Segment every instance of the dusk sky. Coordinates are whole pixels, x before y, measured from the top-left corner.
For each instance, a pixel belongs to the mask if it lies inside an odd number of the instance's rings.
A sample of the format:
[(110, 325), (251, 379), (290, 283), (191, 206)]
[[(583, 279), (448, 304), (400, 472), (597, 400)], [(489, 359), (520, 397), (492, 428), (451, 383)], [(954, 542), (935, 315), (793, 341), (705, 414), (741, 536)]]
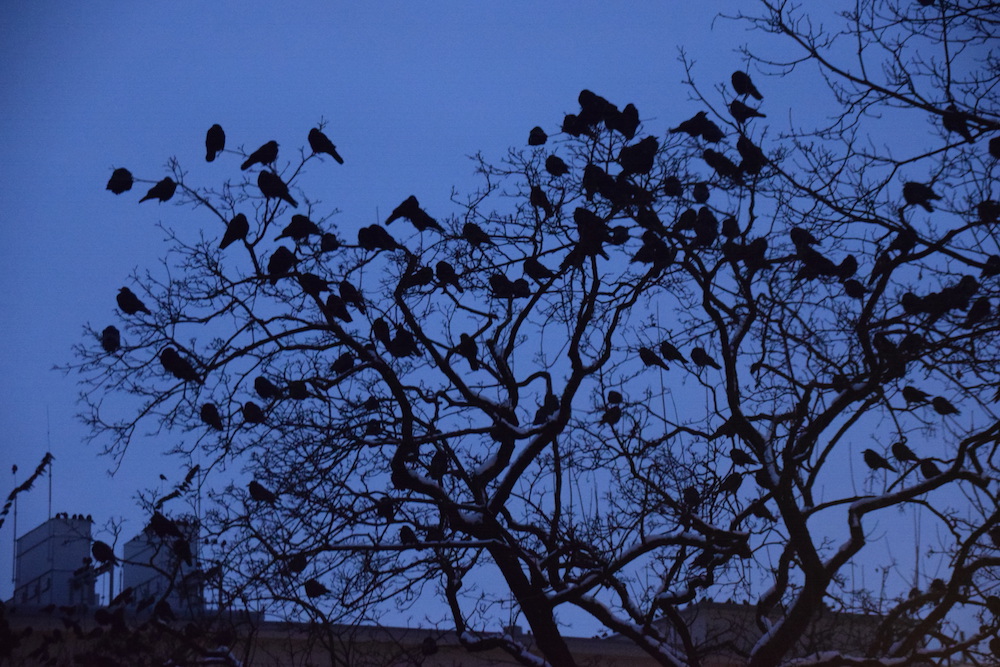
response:
[[(477, 184), (469, 156), (479, 151), (496, 161), (512, 146), (523, 147), (534, 124), (556, 133), (564, 113), (575, 110), (580, 89), (589, 88), (618, 104), (635, 103), (648, 132), (659, 135), (700, 109), (684, 86), (677, 48), (684, 46), (697, 63), (695, 72), (708, 96), (721, 104), (722, 94), (713, 88), (746, 64), (736, 49), (750, 39), (765, 40), (732, 21), (713, 20), (716, 13), (745, 3), (472, 2), (452, 0), (429, 3), (400, 2), (4, 3), (0, 11), (0, 127), (5, 157), (0, 163), (0, 207), (3, 260), (0, 264), (0, 373), (1, 493), (23, 481), (49, 450), (55, 455), (51, 511), (92, 514), (98, 531), (108, 519), (125, 519), (122, 541), (142, 529), (142, 516), (133, 503), (137, 489), (157, 487), (161, 471), (175, 481), (178, 467), (162, 455), (172, 436), (144, 437), (126, 456), (114, 478), (106, 472), (116, 463), (85, 442), (87, 429), (77, 418), (78, 378), (51, 369), (74, 362), (71, 349), (88, 323), (98, 330), (116, 321), (115, 294), (134, 270), (157, 272), (166, 246), (157, 223), (219, 236), (217, 223), (201, 212), (156, 202), (137, 203), (149, 183), (117, 197), (104, 189), (114, 167), (127, 167), (140, 179), (157, 180), (166, 175), (166, 159), (176, 155), (193, 185), (217, 185), (237, 175), (240, 156), (226, 152), (210, 165), (204, 159), (204, 132), (215, 122), (226, 130), (227, 148), (251, 150), (276, 139), (287, 157), (306, 144), (307, 131), (321, 121), (347, 163), (313, 165), (309, 179), (325, 188), (309, 195), (342, 212), (332, 220), (345, 238), (381, 218), (412, 193), (432, 215), (445, 217), (457, 209), (448, 201), (452, 187), (467, 193)], [(18, 534), (39, 524), (48, 515), (47, 480), (19, 498)], [(802, 90), (753, 73), (767, 93), (768, 115), (787, 123), (789, 99), (802, 100)], [(0, 530), (0, 599), (11, 596), (12, 516)]]

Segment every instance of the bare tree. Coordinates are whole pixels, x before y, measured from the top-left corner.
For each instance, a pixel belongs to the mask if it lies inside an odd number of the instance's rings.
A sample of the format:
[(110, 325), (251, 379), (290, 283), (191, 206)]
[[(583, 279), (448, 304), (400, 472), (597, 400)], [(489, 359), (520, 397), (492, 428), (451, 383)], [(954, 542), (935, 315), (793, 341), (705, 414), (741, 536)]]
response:
[[(77, 349), (94, 431), (120, 457), (145, 421), (195, 438), (178, 453), (199, 456), (213, 502), (203, 521), (226, 547), (221, 563), (227, 600), (303, 619), (377, 621), (377, 609), (437, 598), (469, 651), (500, 648), (525, 664), (540, 664), (516, 636), (498, 631), (513, 614), (526, 620), (544, 664), (575, 665), (559, 622), (565, 609), (583, 612), (663, 665), (698, 665), (707, 649), (684, 610), (704, 597), (748, 599), (755, 613), (729, 647), (752, 665), (916, 665), (962, 659), (984, 665), (997, 656), (1000, 515), (996, 488), (1000, 426), (994, 406), (1000, 384), (998, 197), (1000, 134), (997, 2), (852, 2), (831, 30), (792, 3), (761, 1), (755, 14), (732, 17), (779, 38), (781, 58), (745, 52), (732, 79), (704, 88), (690, 66), (691, 116), (662, 129), (642, 126), (637, 112), (584, 90), (578, 111), (496, 164), (480, 158), (481, 190), (456, 200), (457, 214), (427, 211), (411, 196), (381, 224), (343, 230), (297, 185), (305, 170), (335, 168), (320, 153), (259, 150), (218, 190), (189, 184), (176, 160), (148, 197), (167, 197), (217, 216), (216, 230), (173, 232), (163, 270), (133, 277), (139, 305), (125, 299), (118, 344), (85, 343)], [(918, 508), (934, 537), (920, 555), (934, 576), (866, 591), (849, 576), (855, 566), (889, 573), (901, 550), (870, 549), (876, 525)], [(779, 126), (773, 91), (802, 73), (826, 83), (830, 110), (818, 124)], [(830, 611), (871, 615), (861, 639), (815, 638)], [(106, 394), (134, 396), (138, 409), (123, 418), (107, 418), (100, 408)]]

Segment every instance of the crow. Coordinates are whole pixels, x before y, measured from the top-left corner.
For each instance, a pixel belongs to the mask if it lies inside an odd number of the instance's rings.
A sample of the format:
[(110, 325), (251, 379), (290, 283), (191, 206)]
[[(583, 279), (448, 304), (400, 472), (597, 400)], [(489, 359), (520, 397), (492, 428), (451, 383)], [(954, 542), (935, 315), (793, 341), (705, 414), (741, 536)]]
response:
[(640, 358), (647, 367), (658, 366), (664, 370), (669, 370), (669, 368), (657, 354), (648, 347), (643, 346), (638, 349)]
[(254, 387), (257, 394), (264, 400), (268, 400), (281, 398), (282, 394), (281, 389), (264, 376), (258, 376), (254, 382)]
[(532, 256), (525, 259), (523, 265), (524, 273), (538, 283), (545, 282), (553, 276), (553, 272), (542, 264), (537, 257)]
[(258, 174), (258, 185), (262, 193), (266, 199), (270, 199), (275, 198), (284, 200), (295, 208), (298, 206), (297, 201), (290, 195), (287, 184), (274, 172), (263, 170)]
[(922, 459), (919, 465), (921, 473), (925, 479), (929, 479), (942, 475), (941, 471), (935, 463), (929, 459)]
[(330, 592), (328, 588), (314, 578), (311, 578), (304, 583), (304, 589), (306, 594), (310, 599), (323, 596)]
[(622, 416), (622, 409), (620, 405), (613, 405), (605, 410), (601, 418), (600, 423), (610, 425), (608, 426), (613, 426), (619, 422)]
[(330, 155), (338, 164), (343, 164), (344, 160), (337, 151), (336, 147), (328, 137), (318, 128), (312, 128), (308, 134), (308, 142), (314, 153), (324, 153)]
[(305, 294), (312, 296), (318, 300), (322, 292), (329, 291), (329, 283), (318, 275), (308, 272), (297, 274), (297, 281)]
[(919, 205), (929, 212), (934, 212), (930, 200), (939, 200), (943, 198), (936, 194), (929, 185), (917, 182), (906, 182), (903, 186), (903, 195), (904, 199), (908, 205)]
[(140, 203), (151, 199), (159, 199), (160, 202), (166, 202), (174, 195), (177, 185), (170, 177), (165, 177), (152, 187), (143, 198), (139, 200)]
[(652, 169), (656, 155), (660, 145), (655, 137), (649, 136), (634, 145), (623, 147), (619, 153), (618, 161), (625, 173), (634, 174), (648, 174)]
[(399, 532), (399, 539), (402, 545), (414, 545), (420, 543), (414, 532), (409, 526), (403, 525)]
[(151, 312), (139, 298), (127, 287), (121, 287), (116, 298), (119, 308), (126, 314), (133, 315), (139, 312), (143, 312), (147, 314), (151, 314)]
[(686, 361), (682, 353), (673, 345), (669, 342), (665, 341), (660, 343), (659, 348), (660, 354), (665, 361), (679, 361), (683, 363)]
[(437, 262), (435, 269), (435, 274), (438, 281), (441, 286), (452, 285), (459, 293), (464, 291), (459, 281), (458, 275), (454, 267), (447, 261), (442, 260)]
[(730, 452), (730, 457), (735, 465), (745, 466), (754, 464), (755, 460), (752, 456), (743, 450), (735, 447), (733, 447)]
[(528, 143), (529, 146), (535, 146), (544, 145), (548, 139), (547, 135), (541, 127), (537, 126), (530, 130), (529, 134)]
[(242, 408), (242, 412), (245, 422), (252, 424), (262, 424), (265, 420), (265, 416), (260, 406), (251, 401), (247, 401)]
[(283, 246), (279, 246), (271, 256), (268, 263), (268, 277), (271, 284), (275, 285), (280, 278), (287, 276), (298, 261), (298, 259), (292, 251)]
[(338, 357), (331, 365), (331, 371), (338, 375), (342, 375), (354, 367), (355, 358), (353, 354), (349, 352), (345, 352)]
[(204, 403), (200, 410), (200, 417), (203, 422), (218, 431), (224, 430), (223, 421), (216, 405), (212, 403)]
[(320, 251), (324, 253), (335, 251), (342, 245), (336, 235), (331, 233), (323, 233), (321, 237), (320, 246)]
[(927, 403), (931, 396), (927, 393), (912, 386), (908, 385), (902, 389), (902, 395), (908, 405), (913, 403), (920, 404)]
[(732, 160), (722, 153), (711, 149), (704, 149), (702, 156), (703, 160), (721, 177), (730, 179), (736, 182), (742, 182), (742, 170)]
[(166, 517), (158, 511), (154, 511), (149, 523), (148, 528), (153, 531), (160, 539), (169, 537), (182, 538), (185, 537), (174, 521)]
[(180, 356), (177, 350), (172, 347), (167, 347), (160, 353), (159, 357), (162, 367), (178, 379), (187, 382), (194, 382), (198, 384), (202, 384), (202, 379), (189, 361)]
[(327, 298), (324, 309), (327, 316), (339, 319), (345, 322), (352, 322), (353, 319), (349, 312), (343, 299), (335, 294), (330, 294)]
[(909, 462), (915, 462), (919, 460), (913, 451), (902, 441), (897, 441), (891, 446), (891, 450), (895, 458), (902, 463)]
[(759, 101), (764, 98), (753, 83), (749, 75), (742, 71), (734, 71), (731, 76), (731, 81), (734, 90), (739, 96), (744, 97), (748, 95)]
[(205, 143), (206, 151), (206, 162), (212, 162), (225, 147), (225, 134), (222, 127), (218, 124), (213, 124), (206, 133)]
[(113, 353), (119, 349), (121, 342), (119, 330), (114, 325), (109, 325), (101, 332), (101, 345), (105, 352), (109, 353)]
[(251, 154), (241, 166), (241, 170), (246, 170), (256, 164), (260, 164), (264, 165), (273, 163), (276, 160), (278, 152), (278, 143), (272, 140), (263, 145)]
[(609, 390), (606, 398), (606, 402), (611, 405), (616, 405), (622, 403), (623, 399), (623, 395), (619, 391), (613, 390)]
[(670, 133), (677, 133), (682, 132), (687, 134), (692, 137), (701, 137), (712, 143), (716, 143), (726, 136), (721, 130), (713, 121), (709, 120), (705, 111), (701, 111), (696, 113), (693, 117), (681, 123), (676, 127), (669, 130)]
[(127, 191), (131, 189), (133, 185), (133, 177), (130, 171), (124, 168), (116, 168), (113, 172), (107, 184), (106, 189), (117, 195)]
[(555, 155), (549, 155), (546, 160), (544, 165), (547, 172), (554, 177), (559, 177), (569, 173), (569, 168), (565, 162), (562, 159)]
[(471, 222), (467, 222), (463, 226), (461, 235), (464, 239), (477, 248), (484, 244), (493, 245), (492, 241), (488, 234), (479, 226), (475, 223)]
[(417, 287), (423, 287), (430, 284), (434, 279), (434, 270), (428, 266), (423, 266), (412, 271), (408, 271), (402, 275), (399, 281), (399, 286), (402, 291)]
[(373, 251), (384, 250), (391, 251), (398, 250), (403, 248), (384, 228), (376, 224), (359, 228), (358, 237), (358, 245), (366, 250)]
[(728, 493), (733, 494), (737, 492), (742, 484), (743, 480), (742, 474), (738, 472), (731, 472), (721, 483), (719, 489), (720, 493)]
[(544, 213), (544, 219), (548, 219), (554, 215), (554, 209), (548, 197), (543, 189), (539, 185), (534, 185), (530, 187), (529, 202), (533, 207), (542, 209)]
[(710, 190), (706, 182), (697, 182), (692, 188), (692, 198), (696, 203), (703, 204), (707, 202), (710, 197)]
[(959, 410), (950, 402), (946, 398), (939, 396), (932, 398), (931, 404), (933, 408), (938, 414), (942, 415), (959, 414)]
[(400, 217), (408, 219), (420, 233), (431, 228), (440, 232), (444, 231), (438, 222), (421, 208), (416, 197), (411, 195), (392, 211), (389, 217), (385, 220), (387, 226)]
[(114, 552), (111, 546), (104, 542), (99, 540), (94, 540), (91, 551), (94, 558), (101, 563), (109, 563), (113, 564), (117, 562)]
[(275, 242), (283, 238), (291, 238), (297, 242), (307, 240), (309, 235), (320, 235), (323, 233), (321, 228), (313, 222), (306, 216), (299, 214), (294, 214), (290, 222), (275, 239)]
[(233, 243), (237, 241), (245, 239), (249, 231), (249, 222), (244, 214), (238, 213), (227, 225), (226, 231), (219, 246), (220, 250), (224, 249)]
[(751, 107), (738, 100), (733, 100), (729, 105), (729, 111), (738, 124), (742, 124), (751, 118), (758, 117), (767, 117), (757, 109)]
[(760, 173), (765, 165), (769, 164), (769, 161), (761, 149), (745, 136), (741, 134), (737, 141), (737, 150), (742, 158), (742, 161), (739, 167), (742, 172), (755, 175)]
[(625, 139), (631, 141), (634, 137), (638, 128), (639, 122), (639, 117), (637, 109), (632, 103), (629, 103), (617, 114), (605, 119), (605, 123), (608, 129), (617, 131), (623, 135)]
[(895, 473), (897, 471), (883, 456), (871, 449), (865, 449), (863, 452), (863, 458), (868, 467), (873, 470), (881, 469), (885, 469)]
[(274, 493), (255, 480), (251, 480), (248, 485), (248, 489), (250, 497), (257, 502), (262, 502), (273, 505), (276, 501), (277, 497)]
[(702, 347), (696, 347), (691, 350), (690, 357), (692, 362), (699, 367), (709, 366), (720, 371), (721, 367)]
[(967, 117), (965, 113), (958, 110), (954, 104), (950, 104), (946, 109), (942, 116), (943, 127), (950, 133), (956, 133), (963, 137), (970, 144), (975, 142), (967, 123)]
[(345, 279), (340, 282), (339, 286), (339, 293), (341, 298), (345, 303), (353, 305), (361, 314), (366, 314), (365, 300), (359, 289), (350, 282)]
[(478, 359), (478, 347), (474, 339), (469, 335), (461, 332), (459, 344), (455, 347), (455, 351), (465, 358), (468, 362), (471, 370), (475, 371), (479, 370), (480, 366)]

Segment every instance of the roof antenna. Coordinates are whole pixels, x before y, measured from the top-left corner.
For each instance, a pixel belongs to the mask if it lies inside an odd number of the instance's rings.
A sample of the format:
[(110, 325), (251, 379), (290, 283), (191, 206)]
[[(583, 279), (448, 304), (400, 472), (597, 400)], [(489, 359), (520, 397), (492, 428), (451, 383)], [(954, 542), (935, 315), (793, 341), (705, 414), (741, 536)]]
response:
[[(13, 537), (12, 544), (13, 548), (12, 571), (12, 581), (16, 587), (17, 579), (16, 573), (17, 571), (17, 529), (18, 507), (18, 494), (15, 492), (13, 500)], [(13, 477), (13, 486), (16, 491), (17, 488), (17, 476), (18, 467), (14, 463), (11, 470)]]
[[(50, 462), (48, 472), (48, 519), (52, 519), (52, 500), (53, 478), (53, 467)], [(47, 404), (46, 409), (46, 429), (47, 449), (48, 453), (52, 451), (51, 444), (50, 421), (49, 414), (49, 407)]]

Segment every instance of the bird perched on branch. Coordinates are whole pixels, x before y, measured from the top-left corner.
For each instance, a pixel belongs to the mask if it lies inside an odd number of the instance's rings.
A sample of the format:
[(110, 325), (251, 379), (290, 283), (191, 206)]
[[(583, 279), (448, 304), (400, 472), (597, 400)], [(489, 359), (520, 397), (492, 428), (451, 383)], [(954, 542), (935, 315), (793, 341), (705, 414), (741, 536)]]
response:
[(132, 315), (141, 312), (151, 315), (151, 312), (139, 298), (127, 287), (121, 287), (116, 298), (119, 307), (125, 314)]
[(224, 425), (220, 414), (216, 405), (212, 403), (204, 403), (200, 410), (200, 417), (203, 422), (218, 431), (224, 430)]
[(276, 160), (278, 152), (278, 143), (272, 140), (264, 144), (250, 155), (247, 159), (241, 166), (241, 170), (246, 170), (256, 164), (260, 164), (264, 165), (273, 163)]
[(240, 213), (234, 216), (228, 224), (220, 245), (220, 250), (225, 248), (237, 241), (245, 239), (249, 231), (249, 222), (244, 214)]
[(897, 471), (883, 456), (871, 449), (865, 449), (863, 452), (863, 458), (865, 462), (872, 470), (885, 469), (895, 473)]
[(223, 128), (218, 124), (213, 124), (206, 133), (205, 143), (206, 149), (206, 162), (212, 162), (225, 147), (225, 134)]
[(322, 596), (329, 593), (329, 589), (320, 582), (313, 578), (312, 578), (304, 582), (304, 589), (306, 594), (310, 599)]
[(541, 127), (535, 126), (529, 131), (528, 146), (537, 146), (545, 144), (547, 140), (547, 135)]
[(647, 367), (653, 366), (657, 366), (665, 370), (669, 370), (669, 368), (657, 354), (650, 348), (643, 346), (638, 349), (640, 358)]
[(133, 177), (129, 170), (124, 168), (116, 168), (113, 172), (107, 184), (106, 189), (117, 195), (127, 191), (131, 189), (133, 185)]
[(733, 100), (729, 105), (729, 110), (734, 119), (741, 125), (751, 118), (758, 117), (767, 117), (757, 109), (749, 106), (738, 100)]
[(702, 347), (696, 347), (691, 350), (690, 355), (691, 361), (696, 365), (700, 367), (708, 366), (718, 370), (722, 368)]
[(176, 378), (186, 382), (194, 382), (200, 384), (202, 379), (189, 361), (180, 356), (176, 349), (172, 347), (166, 347), (160, 354), (160, 361), (163, 367)]
[(897, 460), (904, 463), (907, 462), (915, 462), (919, 460), (915, 453), (902, 441), (896, 441), (891, 447), (892, 454)]
[(248, 490), (251, 498), (258, 502), (262, 502), (273, 505), (276, 501), (277, 497), (274, 493), (255, 480), (251, 480), (248, 485)]
[(118, 329), (112, 325), (110, 325), (101, 332), (101, 344), (104, 351), (110, 354), (118, 350), (121, 344), (120, 333)]
[(258, 184), (259, 188), (266, 199), (282, 199), (297, 209), (297, 201), (290, 195), (288, 187), (280, 177), (274, 172), (263, 170), (258, 174)]
[(904, 199), (908, 205), (919, 205), (929, 212), (933, 212), (933, 208), (930, 202), (933, 200), (939, 200), (943, 198), (934, 192), (930, 185), (917, 182), (906, 182), (903, 186), (903, 195)]
[(268, 263), (268, 278), (271, 284), (275, 285), (280, 278), (287, 276), (298, 261), (298, 259), (292, 251), (283, 246), (279, 246), (271, 256)]
[(546, 160), (544, 165), (547, 172), (554, 177), (559, 177), (569, 173), (569, 168), (565, 162), (562, 159), (555, 155), (549, 155)]
[(386, 219), (385, 224), (388, 225), (399, 218), (405, 218), (409, 220), (418, 231), (422, 232), (428, 229), (434, 229), (440, 232), (444, 231), (438, 222), (421, 208), (416, 197), (411, 195), (392, 211), (389, 217)]
[(299, 214), (292, 215), (290, 222), (275, 239), (275, 242), (283, 238), (291, 238), (297, 242), (307, 240), (310, 235), (321, 235), (323, 230), (306, 216)]
[(160, 202), (165, 202), (172, 198), (176, 190), (177, 184), (169, 177), (165, 177), (148, 190), (147, 194), (139, 200), (140, 203), (151, 199), (159, 199)]
[(763, 99), (762, 95), (755, 86), (752, 81), (750, 76), (746, 73), (742, 71), (734, 71), (731, 76), (731, 81), (734, 91), (740, 96), (744, 97), (749, 95), (759, 101)]
[(337, 151), (336, 147), (328, 137), (318, 128), (313, 128), (309, 131), (308, 138), (309, 144), (314, 153), (323, 153), (331, 156), (338, 164), (343, 164), (344, 160)]
[(967, 123), (967, 114), (958, 110), (954, 104), (950, 104), (946, 109), (942, 116), (942, 122), (945, 129), (952, 133), (957, 133), (970, 144), (975, 142)]

